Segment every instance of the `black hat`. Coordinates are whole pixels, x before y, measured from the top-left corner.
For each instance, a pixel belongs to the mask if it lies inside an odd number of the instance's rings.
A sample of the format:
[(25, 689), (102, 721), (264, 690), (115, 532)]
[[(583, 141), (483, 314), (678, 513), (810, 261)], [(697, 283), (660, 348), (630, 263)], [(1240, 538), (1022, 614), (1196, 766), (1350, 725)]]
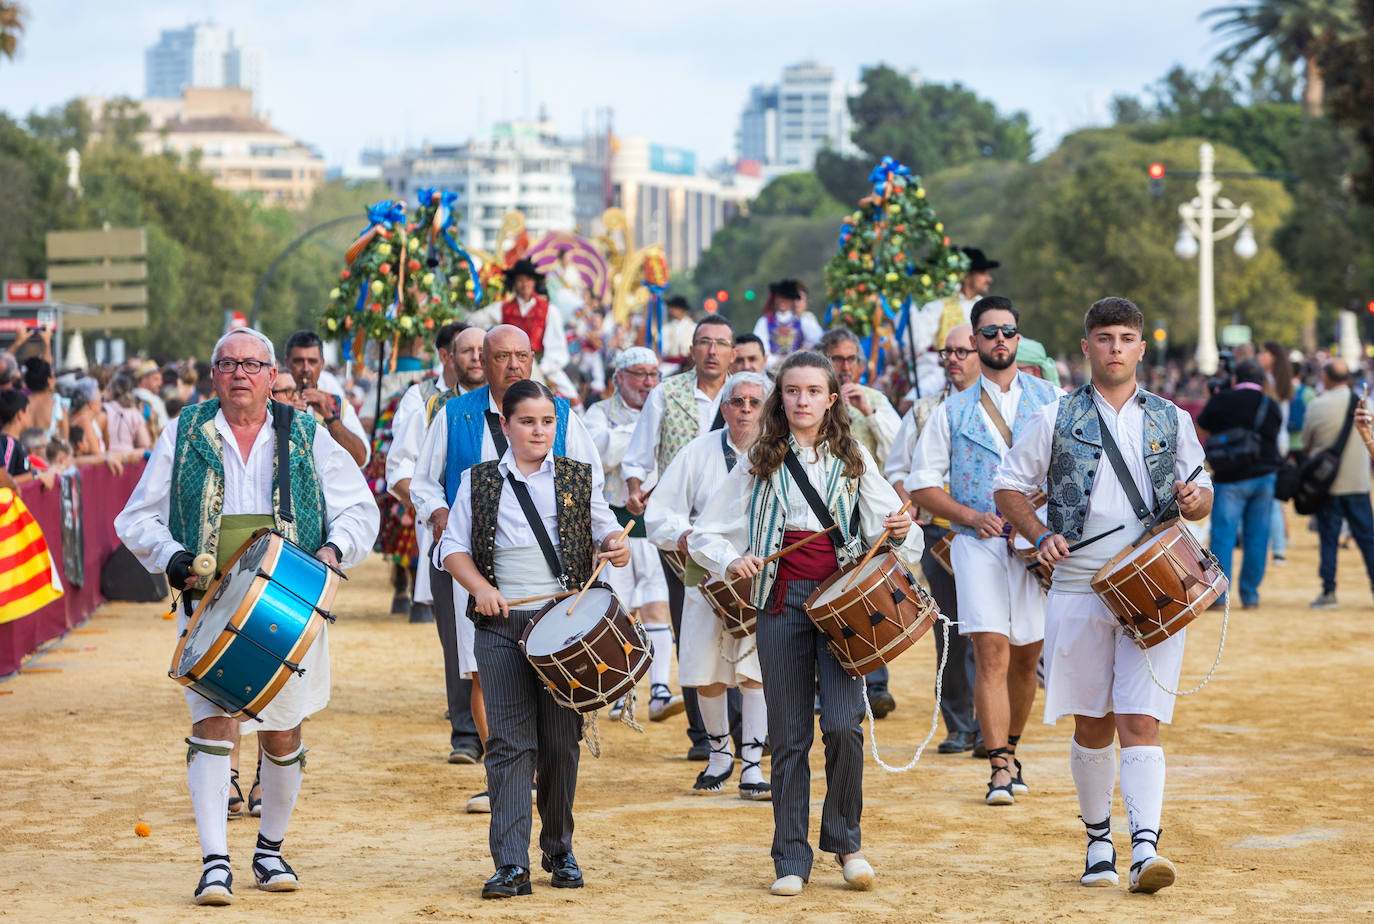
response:
[(973, 272), (984, 271), (994, 269), (1000, 266), (1000, 261), (989, 260), (981, 249), (973, 247), (961, 247), (960, 249), (964, 254), (970, 258), (971, 264), (968, 272)]
[(691, 308), (686, 298), (680, 295), (675, 295), (668, 298), (665, 303), (668, 308), (678, 308), (690, 312)]
[(771, 294), (778, 297), (793, 300), (800, 300), (802, 296), (797, 280), (793, 279), (784, 279), (776, 283), (771, 283), (769, 287)]
[(522, 275), (531, 277), (538, 283), (542, 283), (544, 275), (530, 259), (522, 258), (504, 272), (506, 285), (512, 284), (515, 278)]

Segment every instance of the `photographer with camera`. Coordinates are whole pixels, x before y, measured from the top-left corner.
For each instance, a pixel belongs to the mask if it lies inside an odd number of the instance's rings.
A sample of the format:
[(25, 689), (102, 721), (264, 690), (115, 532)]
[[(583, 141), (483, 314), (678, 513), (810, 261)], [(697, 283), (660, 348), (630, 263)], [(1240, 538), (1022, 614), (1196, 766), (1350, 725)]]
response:
[(1232, 561), (1238, 533), (1243, 537), (1243, 558), (1239, 582), (1241, 604), (1246, 610), (1258, 606), (1258, 588), (1265, 574), (1276, 473), (1282, 464), (1276, 440), (1283, 421), (1279, 405), (1263, 393), (1264, 371), (1259, 361), (1248, 357), (1237, 362), (1229, 386), (1213, 393), (1198, 418), (1197, 427), (1206, 433), (1204, 450), (1211, 469), (1215, 492), (1209, 545), (1234, 588)]

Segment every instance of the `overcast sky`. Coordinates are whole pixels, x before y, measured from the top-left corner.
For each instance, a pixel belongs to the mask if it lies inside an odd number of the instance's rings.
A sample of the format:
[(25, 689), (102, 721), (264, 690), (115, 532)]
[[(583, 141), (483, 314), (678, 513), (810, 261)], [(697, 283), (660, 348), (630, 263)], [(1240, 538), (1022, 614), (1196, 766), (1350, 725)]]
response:
[(856, 81), (862, 65), (883, 62), (899, 69), (917, 68), (928, 82), (961, 82), (1005, 111), (1026, 110), (1038, 134), (1037, 151), (1045, 154), (1067, 131), (1107, 121), (1107, 103), (1116, 92), (1137, 92), (1176, 63), (1198, 70), (1221, 46), (1198, 16), (1215, 2), (1106, 3), (1094, 0), (850, 3), (769, 0), (659, 4), (605, 0), (507, 4), (420, 0), (399, 4), (345, 0), (240, 0), (233, 2), (23, 0), (30, 13), (15, 62), (0, 62), (0, 109), (18, 117), (89, 93), (143, 95), (145, 52), (162, 30), (208, 20), (236, 30), (239, 42), (264, 52), (263, 94), (257, 104), (278, 128), (320, 148), (330, 164), (353, 163), (362, 147), (463, 141), (497, 120), (531, 114), (544, 104), (562, 134), (578, 134), (597, 106), (613, 107), (616, 132), (694, 150), (707, 164), (733, 154), (738, 115), (751, 84), (776, 82), (784, 65), (808, 58), (830, 65), (846, 80)]

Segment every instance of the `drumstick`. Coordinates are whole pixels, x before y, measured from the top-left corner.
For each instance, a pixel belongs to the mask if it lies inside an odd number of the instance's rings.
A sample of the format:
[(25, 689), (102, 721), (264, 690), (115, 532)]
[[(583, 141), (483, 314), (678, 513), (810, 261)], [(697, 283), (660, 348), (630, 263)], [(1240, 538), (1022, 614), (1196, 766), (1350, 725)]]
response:
[(558, 592), (533, 596), (519, 599), (511, 601), (507, 601), (507, 607), (513, 609), (525, 604), (551, 599), (562, 599), (572, 595), (573, 591), (562, 591)]
[(835, 524), (781, 549), (777, 552), (765, 558), (760, 561), (760, 567), (780, 558), (806, 545), (824, 535), (830, 530), (836, 528)]
[[(891, 533), (891, 529), (885, 529), (878, 540), (868, 551), (860, 562), (858, 567), (851, 572), (844, 585), (841, 592), (848, 589), (851, 584), (863, 570), (877, 551), (887, 540)], [(897, 515), (905, 514), (912, 504), (909, 498), (899, 511)]]
[[(1138, 539), (1133, 543), (1133, 547), (1138, 546), (1158, 524), (1162, 522), (1169, 510), (1177, 505), (1177, 492), (1174, 492), (1170, 498), (1160, 509), (1146, 526), (1144, 531)], [(1187, 484), (1193, 481), (1203, 471), (1203, 466), (1198, 465), (1183, 483)]]
[[(578, 593), (576, 598), (563, 615), (570, 616), (583, 595), (597, 577), (607, 563), (608, 559), (601, 559), (586, 582)], [(621, 541), (626, 540), (636, 521), (630, 518), (617, 538)]]
[[(1074, 552), (1103, 538), (1125, 528), (1125, 524), (1120, 524), (1115, 527), (1093, 536), (1082, 540), (1069, 546), (1067, 551), (1070, 553)], [(1030, 571), (1040, 566), (1041, 562), (1037, 561), (1026, 565), (1026, 570)]]

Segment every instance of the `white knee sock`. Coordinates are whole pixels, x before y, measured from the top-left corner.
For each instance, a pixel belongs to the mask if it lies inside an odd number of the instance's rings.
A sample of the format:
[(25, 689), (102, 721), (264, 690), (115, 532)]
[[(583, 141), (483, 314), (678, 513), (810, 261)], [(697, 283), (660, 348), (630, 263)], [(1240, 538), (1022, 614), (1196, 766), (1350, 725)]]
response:
[[(227, 800), (230, 787), (230, 750), (234, 742), (191, 737), (187, 740), (193, 747), (188, 759), (187, 776), (201, 848), (202, 856), (227, 856)], [(222, 868), (210, 876), (211, 881), (224, 881), (225, 875)], [(196, 750), (196, 747), (224, 749), (223, 755)]]
[[(305, 750), (303, 746), (293, 753), (279, 757), (264, 752), (261, 770), (262, 798), (262, 812), (260, 822), (260, 836), (269, 841), (278, 842), (283, 840), (297, 799), (302, 779)], [(292, 761), (284, 766), (277, 762)]]
[[(1138, 863), (1156, 854), (1155, 842), (1159, 831), (1165, 780), (1165, 757), (1161, 746), (1135, 746), (1121, 748), (1121, 786), (1123, 801), (1127, 811), (1127, 819), (1133, 842), (1132, 863)], [(1136, 841), (1135, 834), (1143, 829), (1149, 829), (1152, 833), (1149, 840)]]
[(653, 646), (653, 655), (648, 670), (651, 689), (660, 686), (668, 687), (674, 646), (671, 626), (667, 624), (646, 624), (645, 630)]
[(730, 737), (727, 707), (727, 698), (725, 694), (708, 697), (698, 693), (698, 703), (704, 729), (710, 740), (709, 744), (711, 749), (707, 770), (709, 775), (717, 775), (725, 772), (733, 759), (733, 743)]
[[(1071, 740), (1070, 757), (1071, 772), (1077, 793), (1082, 818), (1090, 834), (1105, 835), (1110, 831), (1110, 818), (1116, 775), (1113, 745), (1098, 749), (1087, 748)], [(1088, 865), (1112, 858), (1112, 844), (1090, 841), (1088, 847)]]
[[(741, 734), (742, 740), (741, 757), (746, 762), (761, 762), (763, 746), (767, 731), (766, 705), (762, 688), (741, 688)], [(764, 779), (760, 766), (752, 765), (741, 774), (741, 783), (762, 783)]]

